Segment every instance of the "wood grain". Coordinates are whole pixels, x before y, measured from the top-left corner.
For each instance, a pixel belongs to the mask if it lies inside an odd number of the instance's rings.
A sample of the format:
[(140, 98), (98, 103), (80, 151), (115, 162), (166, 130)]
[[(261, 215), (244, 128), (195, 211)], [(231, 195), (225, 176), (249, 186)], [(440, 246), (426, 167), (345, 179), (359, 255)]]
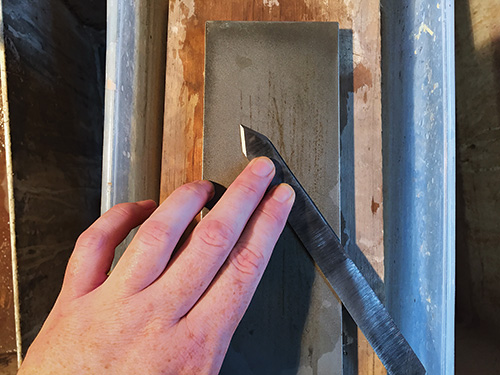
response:
[[(12, 171), (8, 164), (10, 160), (10, 135), (7, 93), (6, 71), (4, 69), (5, 64), (3, 47), (0, 47), (0, 63), (1, 67), (0, 78), (0, 196), (0, 236), (1, 240), (0, 245), (0, 359), (0, 374), (8, 375), (17, 373), (18, 357), (18, 327), (16, 323), (17, 308), (17, 286), (15, 262), (13, 258), (13, 238), (14, 234), (11, 198), (12, 191), (10, 187), (12, 182), (8, 175), (12, 175)], [(3, 42), (3, 36), (0, 32), (0, 38)], [(3, 25), (0, 15), (0, 25)]]
[[(345, 126), (340, 140), (354, 150), (351, 164), (341, 166), (351, 169), (354, 191), (349, 202), (342, 203), (343, 207), (352, 209), (353, 220), (346, 219), (344, 234), (353, 244), (359, 248), (378, 274), (383, 280), (383, 212), (382, 189), (381, 116), (380, 29), (379, 1), (365, 0), (355, 1), (313, 0), (265, 0), (261, 1), (237, 0), (229, 2), (208, 2), (200, 0), (171, 0), (169, 6), (164, 134), (162, 167), (161, 200), (165, 199), (175, 188), (184, 183), (201, 178), (202, 172), (204, 32), (206, 20), (271, 21), (339, 21), (340, 28), (352, 32), (352, 71), (350, 89), (347, 94), (347, 120), (341, 127)], [(385, 370), (365, 340), (359, 334), (358, 369), (359, 374), (384, 374)]]
[(500, 240), (500, 222), (497, 217), (500, 210), (500, 196), (498, 187), (500, 183), (500, 94), (500, 24), (497, 19), (500, 9), (500, 1), (459, 0), (455, 4), (457, 29), (456, 33), (457, 133), (457, 182), (458, 186), (457, 199), (457, 317), (469, 322), (476, 319), (486, 323), (490, 329), (500, 333), (500, 262), (498, 255), (498, 244)]

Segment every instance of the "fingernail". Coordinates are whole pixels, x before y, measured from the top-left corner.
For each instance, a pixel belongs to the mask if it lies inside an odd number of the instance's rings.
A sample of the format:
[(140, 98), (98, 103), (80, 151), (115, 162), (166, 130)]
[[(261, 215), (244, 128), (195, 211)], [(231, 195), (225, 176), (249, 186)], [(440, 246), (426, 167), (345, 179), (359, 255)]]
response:
[(283, 203), (289, 200), (295, 193), (293, 189), (290, 185), (286, 184), (279, 184), (281, 185), (277, 186), (272, 195), (274, 199), (282, 203)]
[(155, 201), (150, 199), (148, 200), (143, 200), (136, 203), (144, 209), (151, 209), (156, 207), (157, 205)]
[(274, 166), (273, 162), (269, 159), (265, 157), (260, 157), (253, 160), (252, 163), (251, 167), (251, 171), (258, 176), (262, 177), (266, 177), (274, 171)]

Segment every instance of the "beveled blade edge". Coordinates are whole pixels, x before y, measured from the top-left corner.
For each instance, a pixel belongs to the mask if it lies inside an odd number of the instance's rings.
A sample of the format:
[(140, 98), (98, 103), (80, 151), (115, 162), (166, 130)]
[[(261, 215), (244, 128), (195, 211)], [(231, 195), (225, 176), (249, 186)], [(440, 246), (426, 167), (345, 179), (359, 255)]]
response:
[(422, 364), (369, 284), (343, 248), (338, 237), (329, 225), (269, 139), (263, 135), (243, 125), (240, 125), (242, 151), (249, 160), (261, 156), (266, 156), (273, 160), (278, 172), (282, 177), (282, 181), (292, 186), (296, 193), (296, 199), (288, 220), (289, 223), (347, 309), (390, 374), (418, 375), (427, 373)]

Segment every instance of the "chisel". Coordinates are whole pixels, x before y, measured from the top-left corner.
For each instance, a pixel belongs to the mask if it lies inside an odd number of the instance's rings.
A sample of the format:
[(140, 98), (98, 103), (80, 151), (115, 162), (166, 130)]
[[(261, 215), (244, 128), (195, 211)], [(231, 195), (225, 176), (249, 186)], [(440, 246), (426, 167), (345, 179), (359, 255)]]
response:
[(422, 364), (398, 328), (388, 312), (366, 280), (344, 249), (338, 237), (329, 225), (299, 182), (290, 170), (279, 153), (267, 137), (247, 127), (240, 125), (241, 143), (243, 154), (250, 160), (257, 157), (265, 156), (271, 159), (276, 167), (276, 176), (273, 183), (286, 183), (292, 186), (296, 193), (296, 200), (289, 216), (288, 222), (340, 299), (382, 362), (389, 374), (400, 375), (419, 375), (427, 373)]

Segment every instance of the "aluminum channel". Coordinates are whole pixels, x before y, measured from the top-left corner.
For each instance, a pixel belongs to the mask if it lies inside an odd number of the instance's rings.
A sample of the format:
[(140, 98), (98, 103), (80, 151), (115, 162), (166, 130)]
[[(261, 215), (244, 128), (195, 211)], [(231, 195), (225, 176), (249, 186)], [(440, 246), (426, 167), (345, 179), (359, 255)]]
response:
[[(115, 204), (146, 199), (159, 200), (164, 98), (165, 88), (166, 38), (167, 33), (168, 1), (141, 0), (137, 1), (108, 0), (107, 9), (107, 46), (106, 69), (105, 112), (101, 212), (105, 212)], [(119, 259), (135, 231), (116, 249), (114, 264)]]

